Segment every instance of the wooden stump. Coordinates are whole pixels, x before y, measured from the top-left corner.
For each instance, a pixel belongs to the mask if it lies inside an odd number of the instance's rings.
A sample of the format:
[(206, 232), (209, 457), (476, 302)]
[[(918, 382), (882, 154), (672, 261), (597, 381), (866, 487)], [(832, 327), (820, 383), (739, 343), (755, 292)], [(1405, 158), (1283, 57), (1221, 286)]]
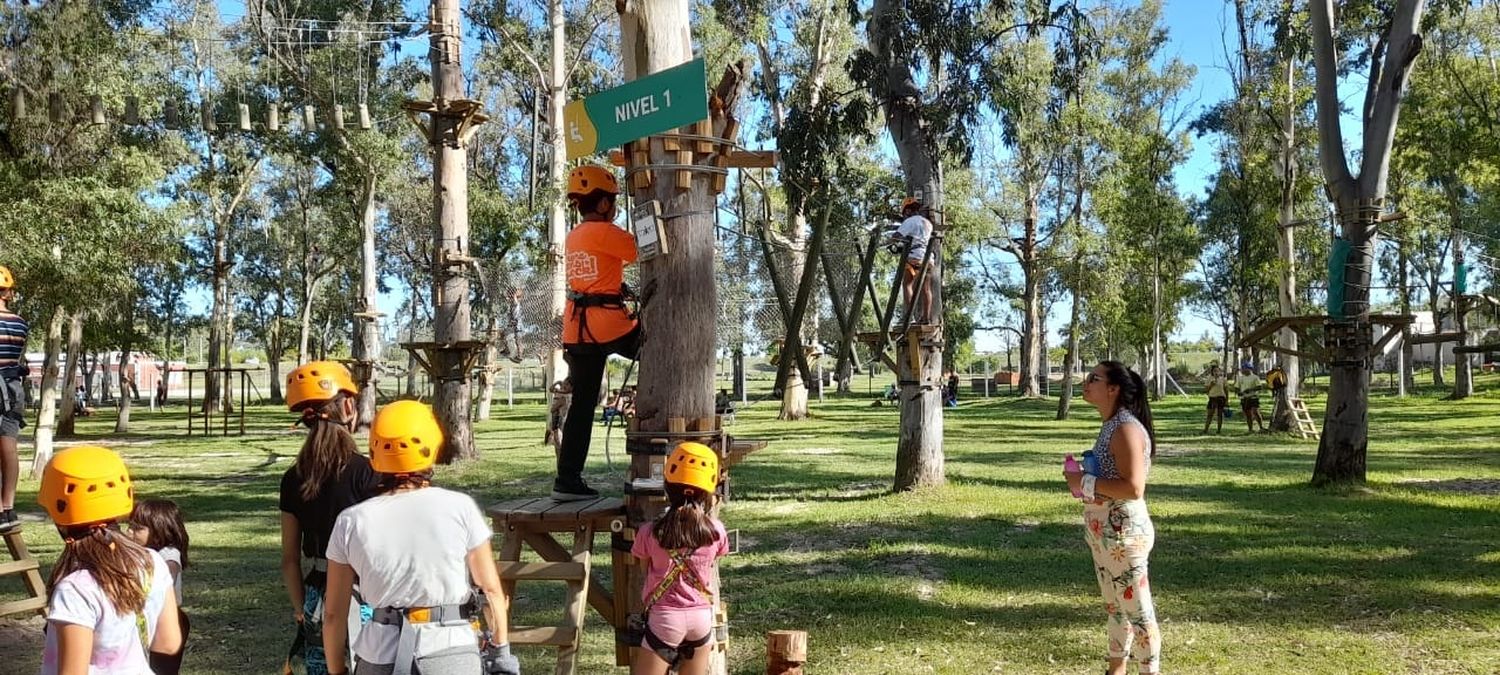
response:
[(802, 667), (807, 659), (807, 633), (803, 631), (779, 630), (767, 632), (767, 675), (803, 675)]

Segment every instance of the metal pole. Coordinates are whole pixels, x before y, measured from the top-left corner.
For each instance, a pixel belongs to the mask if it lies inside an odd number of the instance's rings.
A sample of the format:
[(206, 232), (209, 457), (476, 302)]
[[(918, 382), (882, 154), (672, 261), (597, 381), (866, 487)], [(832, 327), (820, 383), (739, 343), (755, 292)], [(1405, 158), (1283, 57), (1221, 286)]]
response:
[(513, 367), (507, 365), (507, 408), (513, 407), (514, 403), (513, 394)]

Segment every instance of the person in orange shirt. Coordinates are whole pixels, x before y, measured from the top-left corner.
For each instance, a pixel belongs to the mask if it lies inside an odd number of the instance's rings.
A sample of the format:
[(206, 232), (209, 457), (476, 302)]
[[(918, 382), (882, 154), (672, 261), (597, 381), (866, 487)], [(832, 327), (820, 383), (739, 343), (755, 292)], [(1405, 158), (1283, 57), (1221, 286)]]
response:
[(587, 485), (582, 475), (591, 440), (593, 421), (606, 362), (612, 353), (635, 359), (641, 330), (625, 303), (622, 268), (638, 259), (634, 238), (616, 225), (618, 185), (613, 173), (599, 166), (585, 165), (571, 171), (567, 195), (583, 220), (566, 237), (568, 299), (564, 314), (563, 345), (569, 364), (573, 396), (564, 423), (552, 496), (557, 501), (573, 501), (598, 497), (598, 492)]

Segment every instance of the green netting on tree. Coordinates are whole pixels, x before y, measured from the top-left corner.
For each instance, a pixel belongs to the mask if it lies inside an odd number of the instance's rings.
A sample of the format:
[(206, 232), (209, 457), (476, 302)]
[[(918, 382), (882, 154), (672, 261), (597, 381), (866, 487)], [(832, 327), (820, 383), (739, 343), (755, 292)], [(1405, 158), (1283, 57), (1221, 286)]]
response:
[(1352, 249), (1351, 243), (1342, 238), (1335, 238), (1333, 243), (1328, 262), (1327, 312), (1331, 318), (1337, 320), (1345, 318), (1344, 309), (1346, 264)]

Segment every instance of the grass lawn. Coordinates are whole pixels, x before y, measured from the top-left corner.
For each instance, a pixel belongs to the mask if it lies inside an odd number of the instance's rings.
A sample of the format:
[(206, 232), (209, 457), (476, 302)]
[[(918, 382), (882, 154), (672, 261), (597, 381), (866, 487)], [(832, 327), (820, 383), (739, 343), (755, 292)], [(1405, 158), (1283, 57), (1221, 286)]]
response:
[[(1080, 528), (1080, 508), (1060, 482), (1061, 455), (1089, 447), (1099, 424), (1090, 407), (1076, 408), (1073, 421), (1053, 422), (1054, 402), (1008, 399), (968, 400), (946, 415), (947, 487), (913, 494), (890, 495), (898, 412), (860, 398), (814, 403), (814, 420), (778, 424), (771, 400), (741, 412), (734, 433), (773, 440), (734, 472), (735, 499), (724, 508), (725, 525), (739, 532), (739, 551), (723, 563), (725, 594), (730, 606), (732, 672), (762, 673), (764, 631), (792, 627), (810, 632), (811, 673), (1098, 673), (1105, 641), (1104, 617)], [(1244, 432), (1238, 415), (1220, 436), (1201, 436), (1202, 398), (1171, 397), (1157, 406), (1161, 446), (1148, 494), (1158, 534), (1151, 578), (1165, 639), (1165, 673), (1498, 673), (1500, 669), (1500, 461), (1493, 442), (1500, 430), (1500, 393), (1451, 404), (1425, 390), (1409, 400), (1374, 399), (1368, 488), (1324, 492), (1307, 487), (1316, 443)], [(186, 673), (274, 673), (291, 636), (290, 612), (277, 575), (275, 488), (301, 440), (285, 414), (268, 407), (251, 411), (252, 435), (224, 440), (182, 436), (181, 406), (168, 415), (135, 411), (139, 434), (110, 439), (111, 417), (83, 419), (79, 432), (123, 451), (137, 478), (139, 495), (175, 499), (185, 508), (193, 541), (185, 594), (194, 627)], [(552, 453), (541, 440), (544, 410), (537, 404), (505, 410), (476, 430), (483, 461), (440, 469), (436, 482), (474, 494), (481, 504), (544, 493), (549, 487)], [(39, 619), (0, 619), (0, 673), (34, 673), (39, 659)], [(561, 584), (520, 583), (515, 622), (536, 625), (561, 619)], [(20, 498), (27, 544), (48, 567), (61, 544), (34, 504), (36, 482), (23, 479)], [(591, 613), (581, 673), (613, 672), (613, 634)], [(609, 490), (621, 474), (623, 440), (614, 432), (615, 471), (608, 469), (598, 433), (588, 478)], [(526, 672), (551, 672), (551, 651), (522, 649)], [(0, 587), (0, 602), (13, 596), (19, 581)], [(1478, 387), (1500, 390), (1500, 380), (1485, 375)], [(607, 539), (599, 538), (595, 554), (607, 560)], [(1313, 416), (1321, 420), (1322, 401), (1312, 400)]]

